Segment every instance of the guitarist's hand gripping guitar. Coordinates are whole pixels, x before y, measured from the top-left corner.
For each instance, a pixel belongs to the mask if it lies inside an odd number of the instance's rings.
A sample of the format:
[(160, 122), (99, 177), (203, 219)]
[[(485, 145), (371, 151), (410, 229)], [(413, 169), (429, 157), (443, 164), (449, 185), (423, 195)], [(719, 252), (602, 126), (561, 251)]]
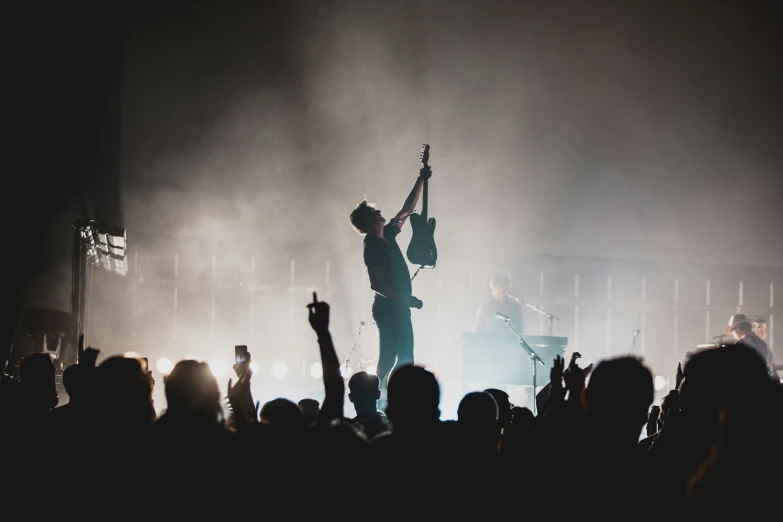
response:
[(421, 213), (412, 213), (409, 218), (412, 226), (412, 236), (407, 251), (407, 257), (410, 262), (421, 267), (434, 267), (437, 260), (437, 250), (434, 238), (434, 232), (436, 225), (436, 218), (428, 218), (428, 180), (431, 175), (428, 163), (430, 145), (424, 144), (422, 148), (420, 157), (422, 166), (421, 173), (423, 180), (423, 201)]

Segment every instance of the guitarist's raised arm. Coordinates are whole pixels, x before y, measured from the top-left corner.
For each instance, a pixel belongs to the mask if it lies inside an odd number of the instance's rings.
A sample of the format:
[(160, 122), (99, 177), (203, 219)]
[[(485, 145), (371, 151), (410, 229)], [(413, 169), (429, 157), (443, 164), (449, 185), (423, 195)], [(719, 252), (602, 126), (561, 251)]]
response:
[(418, 177), (411, 191), (405, 201), (402, 208), (395, 216), (392, 220), (399, 228), (402, 228), (408, 217), (416, 208), (423, 186), (424, 180), (430, 178), (432, 174), (429, 166), (426, 166), (421, 169)]

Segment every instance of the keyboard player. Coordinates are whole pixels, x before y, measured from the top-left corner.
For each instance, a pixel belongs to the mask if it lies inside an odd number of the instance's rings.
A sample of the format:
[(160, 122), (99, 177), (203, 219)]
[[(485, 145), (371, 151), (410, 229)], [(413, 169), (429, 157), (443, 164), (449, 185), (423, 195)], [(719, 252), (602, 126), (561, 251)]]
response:
[(512, 279), (505, 275), (493, 275), (490, 280), (490, 287), (492, 298), (485, 301), (478, 308), (474, 322), (473, 330), (475, 333), (490, 334), (504, 336), (509, 334), (513, 335), (503, 321), (497, 318), (496, 313), (500, 313), (510, 318), (518, 333), (524, 334), (523, 315), (523, 305), (509, 294), (512, 286)]

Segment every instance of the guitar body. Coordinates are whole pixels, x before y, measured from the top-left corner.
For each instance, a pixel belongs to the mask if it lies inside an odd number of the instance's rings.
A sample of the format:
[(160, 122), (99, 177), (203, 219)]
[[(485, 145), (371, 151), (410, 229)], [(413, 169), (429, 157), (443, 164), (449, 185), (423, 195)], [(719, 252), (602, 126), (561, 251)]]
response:
[(422, 266), (435, 266), (437, 259), (437, 249), (434, 237), (436, 222), (435, 218), (426, 218), (420, 214), (414, 213), (409, 216), (413, 233), (407, 251), (407, 255), (408, 259), (412, 264)]
[[(409, 218), (412, 226), (412, 237), (406, 253), (409, 261), (413, 264), (422, 267), (434, 267), (437, 260), (437, 250), (434, 238), (434, 233), (436, 225), (436, 219), (427, 217), (428, 211), (428, 180), (425, 178), (423, 182), (423, 201), (421, 214), (416, 213), (412, 213)], [(429, 149), (429, 144), (424, 144), (421, 151), (421, 160), (422, 168), (428, 167)]]

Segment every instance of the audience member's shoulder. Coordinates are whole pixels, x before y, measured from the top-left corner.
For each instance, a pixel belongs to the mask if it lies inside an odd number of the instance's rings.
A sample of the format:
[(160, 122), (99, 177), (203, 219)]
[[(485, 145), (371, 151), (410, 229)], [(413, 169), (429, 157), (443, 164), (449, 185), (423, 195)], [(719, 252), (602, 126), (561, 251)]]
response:
[(392, 431), (387, 431), (377, 435), (370, 440), (370, 444), (373, 448), (380, 449), (385, 449), (391, 447), (394, 439)]
[(440, 432), (444, 435), (448, 436), (449, 435), (454, 434), (459, 432), (459, 423), (454, 420), (446, 420), (440, 422)]
[(18, 380), (4, 374), (0, 378), (0, 393), (6, 393), (10, 394), (17, 393), (20, 389), (20, 385)]
[(659, 435), (659, 432), (642, 439), (638, 444), (639, 451), (646, 451), (650, 449)]

